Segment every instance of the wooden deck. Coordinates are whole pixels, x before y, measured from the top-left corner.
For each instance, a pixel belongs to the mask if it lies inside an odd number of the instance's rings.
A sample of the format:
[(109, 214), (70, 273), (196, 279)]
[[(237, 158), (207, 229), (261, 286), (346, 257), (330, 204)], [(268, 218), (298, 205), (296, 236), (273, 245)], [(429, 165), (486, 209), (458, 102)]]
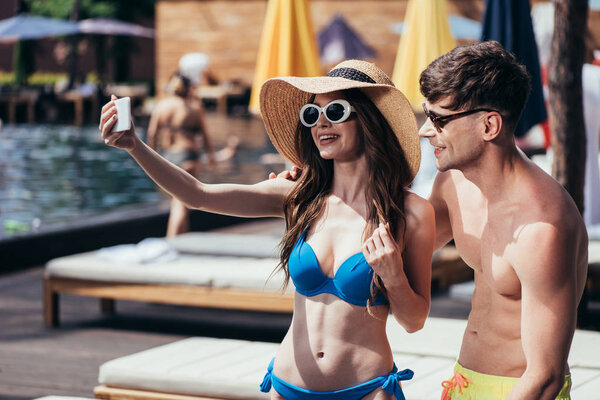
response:
[[(192, 336), (207, 336), (279, 342), (283, 337), (292, 318), (286, 314), (278, 314), (204, 309), (121, 301), (117, 303), (117, 314), (105, 316), (99, 312), (98, 300), (66, 295), (62, 301), (62, 325), (55, 329), (44, 328), (42, 310), (42, 296), (43, 266), (7, 275), (0, 276), (0, 400), (14, 400), (29, 399), (45, 395), (63, 395), (93, 397), (93, 389), (97, 384), (98, 368), (102, 363), (115, 358)], [(443, 293), (433, 297), (431, 315), (440, 317), (466, 318), (469, 311), (468, 301), (451, 298)], [(422, 357), (422, 364), (431, 358), (435, 361), (419, 367), (420, 371), (430, 371), (430, 379), (421, 380), (423, 385), (431, 380), (432, 392), (436, 392), (437, 377), (452, 361), (444, 355), (439, 361), (436, 357)], [(264, 232), (269, 229), (282, 229), (279, 225), (259, 222), (222, 230), (244, 233)], [(574, 377), (574, 383), (596, 388), (600, 386), (600, 369), (586, 371), (585, 376)], [(591, 311), (600, 329), (600, 305), (592, 300)], [(594, 399), (581, 396), (573, 399)]]

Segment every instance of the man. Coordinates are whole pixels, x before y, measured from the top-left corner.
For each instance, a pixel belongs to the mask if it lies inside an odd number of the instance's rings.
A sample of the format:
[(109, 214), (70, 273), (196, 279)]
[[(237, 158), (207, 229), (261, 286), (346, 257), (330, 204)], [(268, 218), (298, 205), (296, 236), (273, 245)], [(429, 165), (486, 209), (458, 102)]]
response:
[[(582, 218), (570, 196), (558, 183), (525, 157), (516, 147), (513, 134), (530, 90), (530, 78), (524, 67), (497, 42), (491, 41), (457, 48), (433, 61), (420, 76), (421, 91), (427, 100), (424, 109), (427, 119), (419, 133), (433, 144), (438, 171), (429, 200), (435, 208), (436, 230), (436, 250), (453, 239), (462, 259), (475, 271), (475, 288), (472, 299), (472, 306), (454, 374), (443, 386), (442, 399), (536, 399), (568, 399), (571, 383), (567, 359), (576, 324), (576, 311), (586, 279), (588, 238)], [(294, 180), (300, 173), (295, 166), (291, 171), (282, 172), (279, 176)]]
[(470, 314), (453, 377), (444, 383), (443, 399), (569, 399), (570, 379), (567, 359), (576, 324), (576, 311), (586, 279), (588, 238), (583, 221), (572, 199), (558, 183), (525, 157), (516, 147), (513, 133), (529, 93), (530, 79), (524, 67), (497, 42), (485, 42), (457, 48), (433, 61), (421, 74), (420, 83), (426, 102), (423, 106), (427, 119), (420, 131), (420, 136), (428, 139), (434, 150), (438, 171), (430, 198), (436, 217), (436, 249), (453, 240), (462, 258), (475, 272), (475, 286)]

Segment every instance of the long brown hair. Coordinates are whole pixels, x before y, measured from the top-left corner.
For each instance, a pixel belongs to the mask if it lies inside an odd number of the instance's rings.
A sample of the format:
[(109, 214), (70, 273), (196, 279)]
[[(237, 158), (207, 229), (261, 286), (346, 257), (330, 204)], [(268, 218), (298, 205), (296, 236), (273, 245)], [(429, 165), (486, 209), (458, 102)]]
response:
[[(401, 226), (402, 235), (406, 228), (406, 220), (404, 210), (405, 189), (410, 182), (410, 171), (403, 151), (395, 134), (383, 116), (369, 98), (358, 89), (343, 90), (345, 97), (355, 109), (359, 125), (359, 131), (362, 135), (362, 143), (368, 164), (368, 175), (366, 195), (366, 204), (368, 205), (367, 222), (362, 234), (363, 241), (369, 237), (380, 222), (389, 222), (393, 237), (397, 239), (396, 227)], [(286, 231), (281, 242), (280, 262), (277, 269), (283, 270), (285, 275), (284, 288), (288, 285), (290, 279), (288, 260), (295, 244), (302, 234), (312, 226), (320, 214), (330, 193), (333, 180), (333, 160), (322, 159), (314, 143), (309, 129), (299, 122), (296, 129), (296, 151), (302, 163), (302, 173), (293, 189), (284, 201), (284, 209), (286, 224)], [(374, 273), (371, 288), (370, 302), (373, 303), (378, 293), (386, 293), (380, 278)]]

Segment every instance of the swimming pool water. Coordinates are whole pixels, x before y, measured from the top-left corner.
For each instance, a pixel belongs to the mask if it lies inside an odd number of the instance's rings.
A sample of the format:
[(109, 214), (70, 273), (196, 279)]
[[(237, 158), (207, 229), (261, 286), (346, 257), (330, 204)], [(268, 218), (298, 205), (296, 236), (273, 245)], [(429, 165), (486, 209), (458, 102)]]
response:
[[(84, 218), (91, 215), (97, 215), (124, 206), (157, 204), (167, 198), (147, 176), (127, 153), (107, 146), (102, 142), (97, 126), (80, 127), (48, 125), (5, 125), (0, 133), (0, 238)], [(215, 171), (205, 171), (200, 178), (207, 182), (229, 182), (250, 183), (266, 178), (266, 168), (257, 162), (264, 148), (241, 148), (233, 162), (221, 165)], [(139, 135), (144, 136), (144, 131), (138, 128)]]

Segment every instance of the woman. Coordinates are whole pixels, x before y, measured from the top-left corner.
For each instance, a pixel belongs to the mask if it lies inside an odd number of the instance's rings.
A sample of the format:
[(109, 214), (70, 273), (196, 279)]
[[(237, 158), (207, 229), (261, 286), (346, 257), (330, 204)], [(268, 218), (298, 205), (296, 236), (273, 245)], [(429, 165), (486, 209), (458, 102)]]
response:
[(299, 180), (272, 179), (252, 185), (205, 185), (161, 158), (138, 139), (133, 128), (121, 135), (109, 132), (115, 120), (112, 102), (104, 106), (100, 128), (107, 144), (127, 150), (160, 186), (189, 206), (213, 212), (243, 216), (276, 216), (285, 218), (287, 227), (282, 243), (280, 267), (296, 287), (292, 323), (261, 386), (262, 391), (271, 391), (272, 399), (404, 399), (398, 380), (412, 378), (412, 370), (397, 372), (386, 335), (385, 326), (389, 309), (409, 333), (421, 328), (429, 311), (431, 263), (434, 234), (434, 211), (427, 201), (405, 190), (419, 167), (420, 153), (416, 122), (410, 104), (384, 73), (372, 64), (352, 59), (335, 66), (325, 78), (280, 78), (267, 81), (261, 91), (261, 111), (268, 134), (278, 151), (291, 162), (303, 167)]
[[(184, 170), (194, 176), (199, 176), (201, 165), (200, 155), (203, 145), (208, 155), (209, 165), (214, 166), (215, 160), (212, 144), (206, 128), (202, 104), (199, 100), (189, 95), (191, 84), (190, 79), (179, 73), (175, 73), (170, 79), (166, 91), (171, 95), (160, 101), (152, 113), (148, 128), (147, 140), (149, 145), (155, 150), (160, 149), (162, 154), (166, 159), (179, 166)], [(189, 211), (182, 202), (173, 197), (167, 229), (167, 236), (173, 236), (189, 231)]]

